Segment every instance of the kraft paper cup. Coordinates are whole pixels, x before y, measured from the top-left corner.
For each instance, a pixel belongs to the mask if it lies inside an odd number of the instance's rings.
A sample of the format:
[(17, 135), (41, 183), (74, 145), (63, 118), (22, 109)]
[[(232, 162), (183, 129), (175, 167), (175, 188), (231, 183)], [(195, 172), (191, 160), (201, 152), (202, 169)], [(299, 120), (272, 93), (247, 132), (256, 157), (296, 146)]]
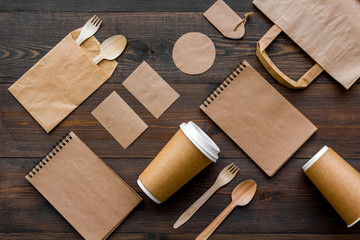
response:
[(188, 124), (184, 123), (180, 125), (180, 129), (176, 133), (140, 175), (137, 182), (140, 187), (146, 195), (155, 202), (159, 204), (165, 201), (179, 189), (212, 162), (216, 162), (220, 150), (207, 134), (200, 129), (196, 124), (190, 121)]
[(347, 225), (347, 227), (351, 227), (357, 223), (360, 219), (360, 173), (357, 171), (340, 156), (334, 151), (326, 146), (324, 146), (321, 150), (308, 161), (303, 167), (304, 172), (341, 217)]

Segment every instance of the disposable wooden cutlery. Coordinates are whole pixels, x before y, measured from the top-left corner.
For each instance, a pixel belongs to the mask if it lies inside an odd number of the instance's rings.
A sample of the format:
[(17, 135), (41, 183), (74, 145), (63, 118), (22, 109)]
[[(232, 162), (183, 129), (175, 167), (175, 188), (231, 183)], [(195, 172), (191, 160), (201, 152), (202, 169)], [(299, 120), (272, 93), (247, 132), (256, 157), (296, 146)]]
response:
[(96, 33), (100, 26), (102, 22), (102, 20), (98, 17), (95, 14), (91, 19), (87, 21), (85, 25), (83, 27), (77, 39), (76, 38), (76, 42), (80, 45), (87, 39)]
[(239, 170), (237, 166), (232, 163), (231, 164), (224, 168), (219, 174), (216, 180), (212, 186), (194, 203), (182, 214), (173, 226), (175, 229), (179, 227), (189, 220), (204, 203), (221, 187), (229, 183), (235, 176)]
[(197, 240), (201, 240), (208, 239), (209, 237), (229, 214), (236, 206), (245, 206), (251, 201), (255, 194), (257, 187), (257, 185), (255, 181), (251, 180), (246, 180), (238, 185), (232, 192), (232, 201), (208, 226), (196, 239)]
[(126, 38), (124, 36), (120, 35), (115, 35), (105, 40), (100, 46), (100, 54), (95, 57), (92, 60), (97, 64), (104, 59), (110, 60), (114, 60), (116, 58), (122, 53), (126, 46), (127, 42)]

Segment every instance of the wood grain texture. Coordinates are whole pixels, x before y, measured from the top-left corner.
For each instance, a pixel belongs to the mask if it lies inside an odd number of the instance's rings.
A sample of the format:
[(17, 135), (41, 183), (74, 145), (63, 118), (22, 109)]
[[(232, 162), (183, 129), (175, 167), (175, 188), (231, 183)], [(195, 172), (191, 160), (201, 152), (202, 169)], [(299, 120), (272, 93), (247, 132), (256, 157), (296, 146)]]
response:
[[(265, 16), (257, 12), (247, 21), (245, 36), (240, 40), (225, 39), (199, 12), (185, 12), (179, 13), (160, 12), (136, 13), (96, 13), (104, 21), (95, 36), (100, 42), (115, 34), (122, 34), (128, 39), (128, 45), (118, 61), (120, 65), (108, 83), (121, 83), (144, 59), (165, 79), (170, 83), (217, 83), (227, 74), (233, 71), (237, 64), (244, 59), (248, 61), (264, 76), (272, 83), (276, 83), (270, 76), (255, 56), (256, 43), (273, 24)], [(16, 13), (0, 12), (0, 21), (7, 28), (0, 28), (0, 83), (13, 83), (71, 31), (78, 28), (92, 16), (92, 14), (80, 12), (72, 13)], [(177, 39), (183, 34), (192, 31), (196, 31), (204, 33), (212, 39), (216, 47), (216, 59), (211, 69), (200, 76), (183, 74), (172, 62), (172, 48)], [(281, 34), (268, 49), (268, 53), (278, 67), (291, 77), (297, 79), (301, 76), (314, 64), (312, 60), (284, 34)], [(314, 81), (318, 83), (337, 83), (324, 72)], [(239, 12), (240, 16), (246, 12)]]
[[(211, 1), (202, 1), (184, 0), (180, 1), (174, 0), (154, 0), (150, 1), (144, 0), (103, 0), (99, 2), (95, 0), (81, 1), (74, 1), (70, 0), (56, 1), (39, 0), (33, 1), (19, 0), (15, 1), (9, 0), (2, 0), (0, 6), (0, 11), (13, 11), (17, 12), (30, 11), (47, 11), (56, 12), (73, 11), (82, 12), (87, 11), (92, 12), (97, 11), (114, 12), (112, 11), (121, 12), (138, 12), (149, 11), (164, 12), (162, 11), (171, 12), (194, 11), (202, 12), (211, 6)], [(253, 7), (250, 1), (245, 1), (227, 0), (227, 2), (234, 10), (240, 9), (246, 11), (250, 11)]]
[[(220, 158), (243, 158), (247, 156), (198, 108), (203, 101), (219, 84), (172, 84), (173, 88), (180, 94), (180, 98), (158, 119), (154, 117), (121, 84), (104, 84), (99, 90), (98, 90), (48, 135), (6, 89), (11, 85), (4, 84), (0, 85), (0, 102), (5, 103), (0, 105), (0, 110), (3, 116), (0, 121), (1, 144), (0, 157), (40, 157), (49, 151), (53, 143), (66, 133), (73, 131), (81, 138), (88, 141), (87, 145), (101, 157), (109, 156), (126, 157), (154, 157), (178, 129), (181, 123), (193, 120), (209, 134), (219, 146), (221, 150)], [(339, 84), (313, 84), (307, 89), (300, 91), (290, 90), (277, 84), (273, 86), (281, 93), (296, 107), (320, 129), (311, 138), (293, 157), (298, 158), (310, 158), (325, 144), (331, 147), (345, 158), (360, 158), (360, 143), (357, 138), (360, 134), (359, 119), (360, 84), (355, 85), (347, 92)], [(90, 113), (100, 103), (114, 90), (124, 99), (145, 122), (150, 127), (128, 149), (124, 150)]]
[[(290, 239), (295, 240), (336, 240), (340, 239), (345, 240), (351, 240), (358, 239), (360, 236), (359, 234), (338, 234), (334, 235), (324, 234), (238, 234), (218, 234), (212, 239), (216, 239), (237, 240), (244, 240), (248, 239), (255, 240), (286, 240)], [(130, 234), (126, 235), (122, 234), (114, 233), (107, 239), (128, 240), (132, 240), (143, 239), (152, 240), (157, 239), (161, 240), (166, 239), (183, 240), (192, 239), (197, 236), (193, 234), (167, 234), (167, 235), (156, 233)], [(3, 239), (14, 240), (44, 239), (58, 240), (69, 239), (82, 239), (76, 237), (76, 234), (71, 234), (61, 233), (51, 234), (47, 233), (39, 234), (31, 234), (30, 239), (28, 233), (20, 233), (4, 234), (0, 233), (0, 237)]]
[[(266, 71), (255, 56), (256, 42), (273, 24), (252, 5), (251, 1), (225, 0), (241, 16), (250, 11), (256, 12), (246, 24), (245, 36), (240, 40), (226, 39), (201, 15), (213, 2), (205, 1), (134, 1), (130, 0), (78, 1), (20, 1), (1, 0), (0, 5), (0, 227), (0, 239), (82, 239), (79, 235), (45, 199), (23, 177), (51, 148), (55, 141), (68, 132), (73, 131), (97, 154), (143, 197), (144, 201), (115, 231), (108, 239), (194, 239), (222, 210), (231, 200), (230, 195), (233, 188), (242, 181), (251, 178), (257, 182), (258, 190), (253, 201), (246, 207), (235, 209), (214, 233), (210, 239), (233, 239), (276, 240), (295, 239), (344, 240), (360, 238), (360, 224), (348, 229), (345, 224), (307, 178), (301, 169), (302, 165), (325, 144), (331, 147), (355, 168), (360, 171), (360, 86), (358, 82), (347, 91), (338, 84), (328, 74), (323, 73), (305, 90), (290, 90), (278, 84)], [(201, 103), (244, 58), (270, 83), (319, 128), (306, 144), (295, 154), (273, 178), (269, 178), (198, 108)], [(117, 59), (119, 65), (113, 76), (48, 135), (6, 89), (10, 86), (65, 36), (71, 31), (82, 26), (95, 13), (103, 19), (103, 23), (96, 36), (101, 42), (112, 35), (123, 34), (128, 39), (128, 45), (121, 57)], [(164, 204), (157, 205), (144, 195), (136, 183), (137, 177), (178, 129), (179, 124), (192, 119), (211, 136), (221, 149), (219, 163), (210, 165)], [(145, 59), (181, 96), (159, 119), (155, 119), (121, 84), (132, 71)], [(120, 95), (150, 127), (125, 151), (90, 113), (101, 102), (114, 90)], [(192, 76), (181, 73), (172, 62), (171, 54), (173, 45), (181, 35), (191, 31), (197, 31), (208, 35), (215, 43), (217, 54), (214, 65), (202, 75)], [(292, 78), (297, 79), (315, 63), (284, 34), (280, 35), (268, 49), (269, 55), (277, 66)], [(232, 161), (240, 167), (240, 171), (233, 181), (220, 190), (183, 226), (175, 230), (171, 227), (180, 215), (184, 211), (209, 188), (220, 171)]]
[[(258, 185), (258, 189), (253, 200), (248, 206), (235, 208), (214, 233), (213, 239), (219, 239), (222, 234), (277, 234), (281, 233), (296, 234), (322, 234), (326, 233), (339, 234), (360, 234), (360, 229), (355, 227), (348, 230), (340, 218), (303, 173), (301, 167), (306, 159), (291, 160), (271, 180), (264, 174), (248, 159), (220, 159), (218, 163), (209, 166), (180, 190), (164, 204), (158, 205), (153, 202), (141, 191), (136, 182), (138, 176), (151, 160), (150, 158), (104, 158), (104, 161), (143, 197), (144, 201), (130, 215), (115, 232), (114, 239), (118, 236), (138, 236), (145, 233), (149, 236), (161, 235), (167, 238), (172, 239), (168, 234), (172, 235), (189, 234), (187, 239), (194, 239), (231, 201), (231, 193), (234, 187), (241, 182), (250, 178), (256, 181)], [(25, 180), (24, 175), (40, 160), (35, 158), (1, 158), (0, 163), (2, 167), (0, 171), (0, 206), (4, 207), (1, 212), (1, 219), (8, 219), (1, 222), (0, 232), (9, 233), (42, 233), (67, 234), (74, 233), (73, 229), (53, 207)], [(173, 229), (172, 225), (184, 210), (189, 206), (204, 192), (209, 188), (215, 179), (218, 172), (231, 162), (235, 162), (240, 170), (234, 180), (215, 193), (201, 209), (186, 223), (178, 229)], [(360, 170), (360, 162), (357, 158), (348, 162), (356, 168)], [(76, 239), (80, 236), (74, 235), (70, 239)]]

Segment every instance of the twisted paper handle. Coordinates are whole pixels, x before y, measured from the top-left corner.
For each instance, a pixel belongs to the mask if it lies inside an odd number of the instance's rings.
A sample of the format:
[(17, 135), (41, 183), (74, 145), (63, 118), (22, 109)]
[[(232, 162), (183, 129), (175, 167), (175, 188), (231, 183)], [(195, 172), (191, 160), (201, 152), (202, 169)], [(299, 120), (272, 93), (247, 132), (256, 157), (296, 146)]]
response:
[(238, 27), (239, 27), (241, 23), (245, 24), (246, 23), (248, 18), (252, 15), (253, 15), (253, 12), (248, 12), (250, 13), (246, 13), (243, 19), (235, 26), (234, 31), (236, 31)]

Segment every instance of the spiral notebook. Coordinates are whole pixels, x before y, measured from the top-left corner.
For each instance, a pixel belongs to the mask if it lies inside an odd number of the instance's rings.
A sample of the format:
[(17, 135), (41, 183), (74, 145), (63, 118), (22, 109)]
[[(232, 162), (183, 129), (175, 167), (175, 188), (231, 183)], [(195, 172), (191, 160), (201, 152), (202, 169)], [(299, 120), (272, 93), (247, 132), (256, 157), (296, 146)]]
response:
[(130, 187), (108, 166), (94, 153), (72, 132), (60, 141), (49, 154), (42, 159), (39, 164), (32, 169), (25, 177), (53, 206), (85, 239), (106, 239), (125, 218), (138, 204), (143, 199)]
[(202, 103), (200, 107), (243, 151), (269, 176), (273, 176), (283, 165), (312, 135), (318, 129), (311, 122), (290, 103), (275, 89), (247, 62), (243, 61), (235, 71), (227, 77), (225, 81)]

